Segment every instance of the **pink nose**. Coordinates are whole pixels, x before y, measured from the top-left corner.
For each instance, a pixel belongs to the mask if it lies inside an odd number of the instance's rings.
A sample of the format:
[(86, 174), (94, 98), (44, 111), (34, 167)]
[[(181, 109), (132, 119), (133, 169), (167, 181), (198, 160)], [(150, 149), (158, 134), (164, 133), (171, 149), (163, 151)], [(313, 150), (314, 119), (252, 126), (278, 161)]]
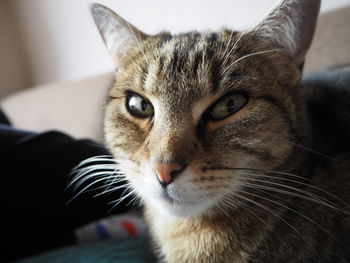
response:
[(153, 167), (156, 173), (160, 183), (164, 186), (165, 186), (171, 182), (175, 176), (181, 173), (186, 167), (186, 165), (182, 165), (175, 162), (162, 163), (160, 162), (153, 162)]

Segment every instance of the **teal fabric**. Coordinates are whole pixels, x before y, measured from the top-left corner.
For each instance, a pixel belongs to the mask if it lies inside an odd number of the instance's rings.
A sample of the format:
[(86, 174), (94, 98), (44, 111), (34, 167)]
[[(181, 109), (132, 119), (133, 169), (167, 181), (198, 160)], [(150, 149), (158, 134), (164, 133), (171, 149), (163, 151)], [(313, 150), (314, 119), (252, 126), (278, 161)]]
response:
[(18, 261), (16, 263), (152, 263), (156, 262), (156, 258), (152, 255), (148, 239), (134, 237), (136, 238), (127, 238), (119, 240), (107, 241), (101, 241), (94, 243), (80, 244), (69, 247), (63, 248), (49, 252), (30, 258)]

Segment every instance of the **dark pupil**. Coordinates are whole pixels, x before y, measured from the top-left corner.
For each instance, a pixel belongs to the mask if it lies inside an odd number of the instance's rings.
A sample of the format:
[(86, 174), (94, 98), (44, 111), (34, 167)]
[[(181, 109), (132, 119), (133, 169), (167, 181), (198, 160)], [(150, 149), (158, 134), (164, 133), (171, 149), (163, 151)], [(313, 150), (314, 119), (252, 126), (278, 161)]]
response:
[(227, 102), (226, 107), (227, 105), (227, 111), (230, 113), (234, 112), (235, 108), (235, 104), (233, 99), (231, 99)]
[(145, 111), (147, 107), (148, 104), (147, 101), (143, 100), (142, 99), (141, 106), (142, 111)]

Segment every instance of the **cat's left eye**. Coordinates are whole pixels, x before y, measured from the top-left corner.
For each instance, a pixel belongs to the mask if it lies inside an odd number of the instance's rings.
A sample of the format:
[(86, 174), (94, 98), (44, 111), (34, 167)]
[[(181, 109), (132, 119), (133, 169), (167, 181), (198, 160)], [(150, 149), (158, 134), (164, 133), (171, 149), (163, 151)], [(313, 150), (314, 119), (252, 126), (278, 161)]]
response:
[(223, 97), (216, 102), (211, 108), (209, 112), (209, 116), (214, 120), (221, 120), (227, 117), (232, 115), (242, 108), (245, 105), (247, 101), (247, 97), (241, 94), (230, 94)]
[(148, 118), (153, 116), (154, 112), (154, 110), (152, 104), (146, 99), (139, 95), (135, 93), (129, 93), (127, 97), (126, 103), (126, 107), (130, 114), (131, 114), (139, 118)]

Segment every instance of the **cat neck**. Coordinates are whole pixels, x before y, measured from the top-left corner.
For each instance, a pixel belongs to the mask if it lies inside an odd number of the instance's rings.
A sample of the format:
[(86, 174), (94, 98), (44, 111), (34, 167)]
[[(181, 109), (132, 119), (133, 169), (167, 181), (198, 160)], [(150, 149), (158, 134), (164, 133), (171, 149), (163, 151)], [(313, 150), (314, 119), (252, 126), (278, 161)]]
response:
[[(256, 217), (260, 217), (256, 214), (254, 215), (246, 210), (239, 210), (226, 213), (216, 213), (212, 215), (203, 215), (192, 218), (185, 218), (161, 215), (158, 210), (150, 205), (145, 204), (145, 217), (149, 224), (152, 237), (156, 244), (161, 244), (158, 250), (161, 256), (166, 257), (165, 262), (237, 262), (241, 263), (248, 262), (248, 256), (259, 247), (263, 239), (270, 230), (273, 222), (276, 218), (272, 217), (266, 218), (263, 223), (257, 224)], [(216, 255), (220, 255), (217, 259), (213, 258)]]

